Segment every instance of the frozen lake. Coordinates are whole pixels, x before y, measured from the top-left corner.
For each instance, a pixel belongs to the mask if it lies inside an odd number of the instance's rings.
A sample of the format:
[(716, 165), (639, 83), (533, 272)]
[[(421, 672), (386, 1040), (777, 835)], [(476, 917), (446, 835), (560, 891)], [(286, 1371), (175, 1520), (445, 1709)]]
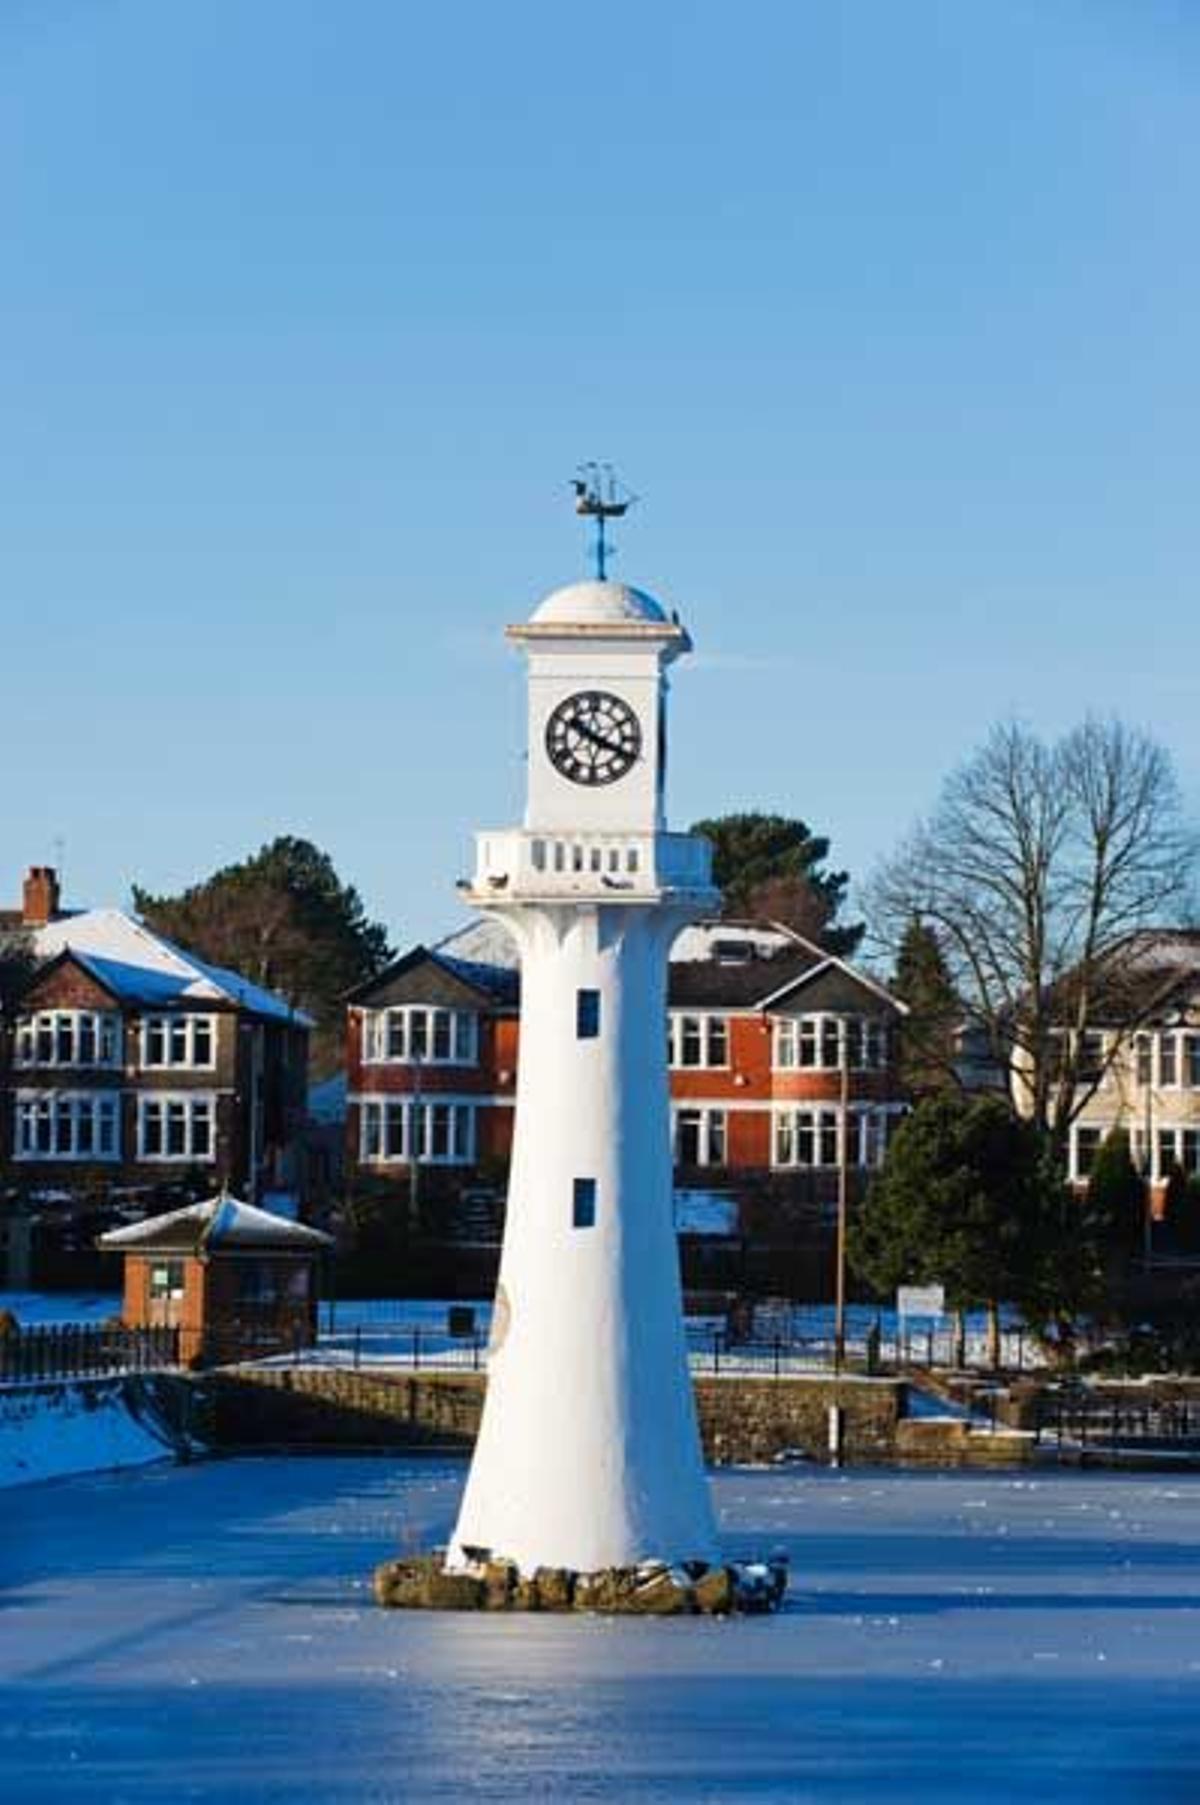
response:
[(422, 1616), (379, 1612), (367, 1590), (373, 1563), (399, 1548), (446, 1538), (465, 1470), (458, 1464), (385, 1460), (267, 1458), (170, 1467), (22, 1487), (0, 1499), (0, 1795), (13, 1800), (346, 1802), (500, 1799), (637, 1801), (1086, 1800), (1192, 1801), (1200, 1797), (1200, 1476), (835, 1473), (802, 1469), (718, 1473), (714, 1484), (729, 1552), (742, 1555), (785, 1543), (793, 1556), (793, 1601), (781, 1617), (727, 1622)]

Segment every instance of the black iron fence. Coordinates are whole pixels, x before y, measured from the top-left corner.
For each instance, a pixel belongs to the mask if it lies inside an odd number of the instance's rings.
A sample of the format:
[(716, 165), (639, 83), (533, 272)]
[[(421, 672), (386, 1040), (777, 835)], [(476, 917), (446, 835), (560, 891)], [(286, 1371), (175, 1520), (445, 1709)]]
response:
[(1045, 1390), (1037, 1400), (1035, 1425), (1039, 1444), (1061, 1452), (1168, 1451), (1200, 1453), (1200, 1398), (1163, 1396), (1123, 1397), (1086, 1387), (1064, 1386)]
[(53, 1324), (29, 1327), (0, 1337), (0, 1382), (28, 1382), (102, 1376), (179, 1366), (181, 1357), (179, 1328), (142, 1328), (100, 1327), (72, 1324)]

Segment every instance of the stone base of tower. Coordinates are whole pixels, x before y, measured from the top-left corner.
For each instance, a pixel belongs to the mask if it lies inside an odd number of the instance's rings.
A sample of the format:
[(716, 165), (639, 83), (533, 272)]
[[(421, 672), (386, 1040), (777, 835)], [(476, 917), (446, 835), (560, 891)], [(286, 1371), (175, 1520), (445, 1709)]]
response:
[(779, 1609), (788, 1588), (787, 1556), (772, 1556), (769, 1561), (719, 1564), (692, 1562), (673, 1567), (657, 1562), (584, 1574), (561, 1568), (542, 1567), (524, 1577), (514, 1562), (484, 1558), (466, 1567), (446, 1568), (443, 1550), (427, 1556), (401, 1558), (381, 1564), (374, 1572), (374, 1591), (377, 1602), (388, 1608), (464, 1611), (571, 1612), (648, 1616), (762, 1614)]

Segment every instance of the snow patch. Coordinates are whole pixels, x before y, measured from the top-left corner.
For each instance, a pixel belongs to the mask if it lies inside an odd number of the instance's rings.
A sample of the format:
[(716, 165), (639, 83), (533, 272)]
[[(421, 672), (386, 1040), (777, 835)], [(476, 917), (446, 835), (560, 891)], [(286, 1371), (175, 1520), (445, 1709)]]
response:
[(0, 1488), (118, 1468), (138, 1466), (169, 1457), (171, 1450), (129, 1411), (121, 1385), (100, 1386), (83, 1383), (13, 1389), (0, 1393)]

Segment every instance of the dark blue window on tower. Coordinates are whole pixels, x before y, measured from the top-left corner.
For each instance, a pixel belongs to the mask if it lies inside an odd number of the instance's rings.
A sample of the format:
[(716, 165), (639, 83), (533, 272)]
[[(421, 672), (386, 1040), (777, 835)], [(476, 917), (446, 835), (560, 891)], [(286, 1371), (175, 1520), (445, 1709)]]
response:
[(577, 994), (577, 1038), (597, 1038), (600, 1030), (600, 992), (595, 989), (578, 989)]
[(578, 1178), (574, 1180), (573, 1197), (573, 1227), (578, 1228), (590, 1228), (595, 1226), (596, 1216), (596, 1180), (591, 1178)]

